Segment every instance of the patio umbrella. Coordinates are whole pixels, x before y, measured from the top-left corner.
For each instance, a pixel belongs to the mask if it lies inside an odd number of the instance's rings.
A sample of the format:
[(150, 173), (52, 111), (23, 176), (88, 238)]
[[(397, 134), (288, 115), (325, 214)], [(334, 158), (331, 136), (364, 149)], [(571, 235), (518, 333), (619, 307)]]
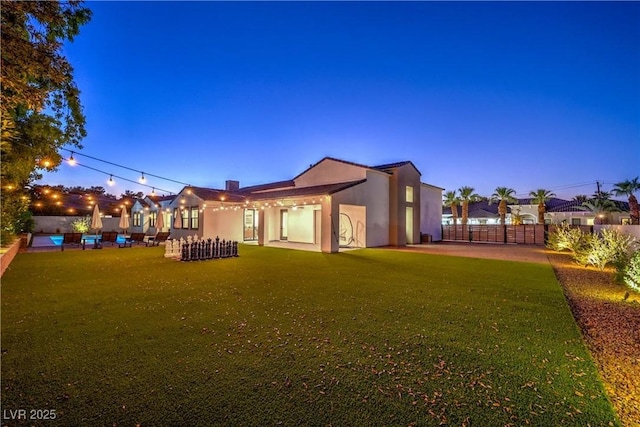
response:
[(123, 229), (126, 235), (126, 231), (129, 227), (129, 217), (127, 213), (126, 207), (123, 207), (119, 223), (119, 227)]
[(91, 224), (91, 228), (95, 230), (97, 235), (98, 230), (103, 228), (101, 227), (103, 227), (102, 221), (100, 215), (98, 204), (95, 204), (94, 207), (92, 215)]
[(181, 212), (180, 210), (176, 210), (176, 214), (175, 216), (173, 225), (174, 229), (181, 229), (182, 227), (182, 217)]
[(156, 220), (156, 227), (157, 231), (162, 231), (162, 228), (164, 228), (164, 218), (163, 211), (160, 209), (158, 212), (158, 214)]

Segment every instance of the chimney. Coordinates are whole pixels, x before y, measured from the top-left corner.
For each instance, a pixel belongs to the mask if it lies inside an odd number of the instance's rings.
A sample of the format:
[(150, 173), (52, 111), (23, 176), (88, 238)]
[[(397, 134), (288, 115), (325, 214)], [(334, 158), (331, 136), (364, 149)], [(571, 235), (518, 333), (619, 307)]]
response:
[(240, 188), (239, 181), (231, 180), (226, 180), (225, 183), (225, 190), (231, 192), (236, 191)]

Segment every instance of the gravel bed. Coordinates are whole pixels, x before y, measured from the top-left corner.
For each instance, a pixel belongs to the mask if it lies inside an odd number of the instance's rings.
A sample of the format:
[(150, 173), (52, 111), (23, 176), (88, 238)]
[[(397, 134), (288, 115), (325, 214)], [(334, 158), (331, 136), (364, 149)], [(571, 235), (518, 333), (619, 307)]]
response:
[(563, 289), (572, 311), (601, 374), (607, 391), (624, 426), (640, 426), (640, 293), (630, 292), (626, 286), (613, 282), (613, 270), (600, 271), (594, 268), (577, 266), (568, 254), (548, 251), (547, 256)]

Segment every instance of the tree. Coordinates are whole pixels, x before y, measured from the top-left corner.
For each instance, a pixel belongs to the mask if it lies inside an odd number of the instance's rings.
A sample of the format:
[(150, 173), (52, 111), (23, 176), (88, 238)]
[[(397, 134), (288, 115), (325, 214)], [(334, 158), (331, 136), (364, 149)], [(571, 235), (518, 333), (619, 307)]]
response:
[(454, 225), (457, 225), (458, 213), (458, 205), (460, 201), (455, 191), (449, 191), (444, 194), (444, 205), (450, 208), (451, 210)]
[(460, 199), (462, 204), (462, 225), (466, 225), (468, 221), (468, 213), (469, 203), (476, 201), (481, 197), (478, 194), (474, 193), (475, 189), (467, 186), (463, 186), (458, 190)]
[(581, 194), (573, 197), (573, 201), (579, 202), (582, 203), (586, 202), (589, 199), (587, 195)]
[(125, 192), (121, 194), (121, 198), (138, 199), (143, 199), (145, 194), (141, 191), (137, 192), (134, 192), (130, 190), (125, 190)]
[(631, 224), (637, 225), (640, 224), (640, 210), (637, 199), (634, 194), (636, 192), (640, 190), (640, 186), (639, 177), (637, 177), (632, 180), (628, 180), (614, 184), (613, 193), (617, 196), (628, 196), (628, 200), (630, 211)]
[(609, 224), (609, 213), (614, 212), (619, 212), (620, 210), (612, 200), (603, 198), (594, 198), (590, 200), (582, 203), (582, 205), (577, 208), (593, 213), (595, 217), (594, 224)]
[(91, 11), (81, 6), (81, 1), (73, 0), (66, 2), (38, 1), (2, 1), (1, 6), (1, 41), (2, 45), (0, 69), (1, 97), (0, 101), (1, 125), (1, 139), (0, 146), (2, 158), (1, 175), (4, 190), (1, 198), (3, 231), (19, 232), (16, 222), (22, 214), (22, 208), (18, 208), (26, 193), (24, 189), (32, 181), (39, 178), (42, 170), (55, 170), (62, 160), (57, 150), (66, 145), (81, 148), (80, 141), (86, 135), (85, 120), (79, 98), (79, 91), (73, 79), (73, 69), (62, 53), (64, 40), (72, 41), (79, 32), (79, 28), (90, 19)]
[(501, 225), (505, 225), (506, 219), (507, 207), (507, 203), (514, 203), (518, 200), (514, 197), (515, 191), (514, 189), (506, 187), (497, 187), (494, 193), (490, 196), (489, 204), (497, 202), (499, 203), (498, 210), (500, 217), (500, 221)]
[(553, 192), (543, 189), (538, 189), (529, 193), (532, 198), (532, 202), (538, 205), (538, 224), (544, 224), (544, 215), (546, 211), (546, 202), (551, 198), (556, 196)]

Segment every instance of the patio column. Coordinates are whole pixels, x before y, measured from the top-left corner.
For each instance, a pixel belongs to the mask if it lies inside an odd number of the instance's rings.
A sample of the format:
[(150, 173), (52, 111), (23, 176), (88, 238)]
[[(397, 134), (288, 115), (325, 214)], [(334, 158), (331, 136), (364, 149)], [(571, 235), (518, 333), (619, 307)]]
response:
[(260, 246), (264, 246), (265, 240), (266, 225), (265, 222), (265, 213), (264, 209), (259, 209), (258, 212), (258, 245)]
[(339, 250), (338, 236), (339, 230), (339, 205), (330, 195), (324, 198), (321, 204), (321, 248), (322, 252), (331, 253), (338, 252)]

